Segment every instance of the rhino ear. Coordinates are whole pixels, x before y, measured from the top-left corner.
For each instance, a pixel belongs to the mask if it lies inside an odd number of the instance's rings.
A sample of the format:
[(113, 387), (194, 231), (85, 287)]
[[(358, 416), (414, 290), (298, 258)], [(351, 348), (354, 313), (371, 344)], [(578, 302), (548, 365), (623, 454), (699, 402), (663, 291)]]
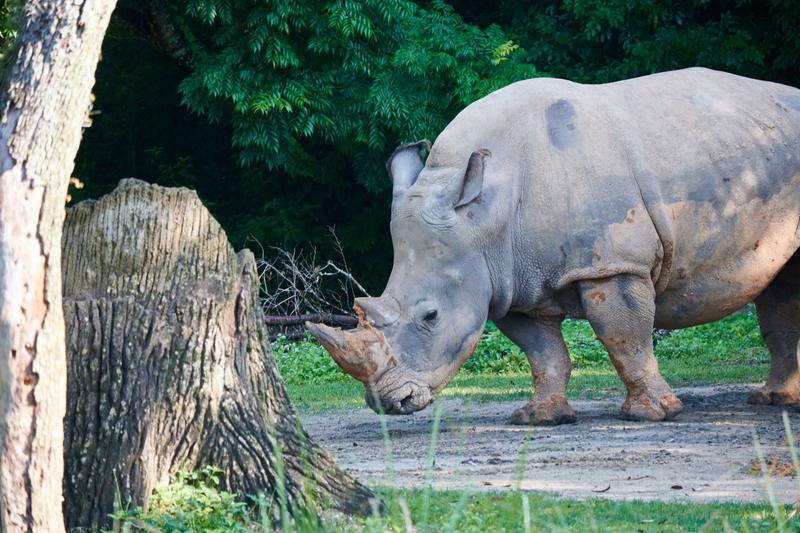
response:
[(424, 167), (424, 163), (421, 153), (423, 149), (429, 151), (431, 147), (431, 143), (425, 139), (412, 144), (402, 145), (397, 148), (386, 162), (386, 166), (393, 183), (393, 197), (396, 197), (404, 192), (416, 182), (419, 174)]
[(486, 157), (491, 157), (491, 152), (487, 149), (481, 149), (472, 153), (470, 157), (465, 171), (455, 176), (447, 186), (445, 190), (445, 196), (448, 202), (455, 208), (466, 205), (478, 198), (481, 193), (482, 189), (484, 174), (485, 162)]

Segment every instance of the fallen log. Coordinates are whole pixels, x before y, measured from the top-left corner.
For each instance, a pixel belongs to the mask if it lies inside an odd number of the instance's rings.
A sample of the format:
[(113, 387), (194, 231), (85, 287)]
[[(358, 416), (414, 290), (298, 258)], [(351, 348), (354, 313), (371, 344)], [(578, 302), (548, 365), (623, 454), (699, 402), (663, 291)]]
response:
[(284, 337), (290, 340), (300, 340), (304, 338), (306, 330), (304, 325), (306, 321), (317, 323), (323, 323), (329, 326), (345, 329), (351, 329), (357, 327), (358, 321), (355, 316), (340, 314), (317, 313), (315, 314), (291, 315), (286, 316), (280, 315), (269, 315), (265, 317), (265, 321), (269, 334), (270, 340), (275, 340), (280, 337)]
[(358, 322), (357, 317), (351, 315), (335, 314), (324, 314), (319, 313), (315, 314), (308, 314), (288, 316), (271, 315), (265, 316), (265, 323), (269, 326), (289, 326), (302, 325), (307, 321), (324, 323), (330, 326), (335, 326), (349, 329), (357, 326)]

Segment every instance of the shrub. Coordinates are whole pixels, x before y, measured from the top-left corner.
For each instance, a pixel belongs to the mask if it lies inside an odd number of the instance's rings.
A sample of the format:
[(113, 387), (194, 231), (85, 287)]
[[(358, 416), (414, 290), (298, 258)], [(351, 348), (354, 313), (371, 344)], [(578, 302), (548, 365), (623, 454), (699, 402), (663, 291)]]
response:
[(247, 503), (237, 500), (234, 494), (218, 490), (220, 470), (212, 467), (207, 467), (193, 472), (179, 472), (171, 484), (157, 489), (153, 495), (146, 510), (140, 507), (133, 509), (120, 509), (113, 516), (115, 523), (114, 530), (127, 530), (120, 524), (129, 524), (138, 529), (149, 531), (155, 530), (166, 533), (192, 531), (215, 532), (252, 532), (250, 510)]

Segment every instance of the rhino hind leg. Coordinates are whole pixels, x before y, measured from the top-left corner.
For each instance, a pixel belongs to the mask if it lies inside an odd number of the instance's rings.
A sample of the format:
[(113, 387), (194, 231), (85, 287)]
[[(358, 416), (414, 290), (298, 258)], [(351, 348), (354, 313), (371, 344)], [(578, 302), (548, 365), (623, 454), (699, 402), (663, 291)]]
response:
[(610, 358), (627, 389), (627, 396), (622, 406), (622, 416), (627, 419), (656, 421), (670, 419), (682, 411), (682, 405), (660, 373), (653, 352), (652, 332), (655, 310), (655, 291), (650, 279), (632, 275), (619, 275), (612, 278), (582, 281), (580, 285), (581, 300), (586, 316), (599, 339), (608, 351)]
[(523, 406), (515, 410), (511, 417), (511, 423), (518, 425), (556, 425), (576, 422), (575, 412), (566, 400), (565, 393), (571, 370), (569, 355), (560, 330), (560, 324), (563, 317), (551, 318), (531, 318), (524, 315), (513, 313), (496, 322), (498, 328), (525, 352), (531, 367), (534, 384), (534, 392), (533, 399)]
[(792, 258), (777, 276), (755, 301), (760, 330), (771, 355), (771, 365), (766, 384), (760, 389), (749, 395), (747, 402), (757, 404), (793, 405), (800, 403), (800, 373), (798, 366), (800, 331), (800, 252), (796, 252)]

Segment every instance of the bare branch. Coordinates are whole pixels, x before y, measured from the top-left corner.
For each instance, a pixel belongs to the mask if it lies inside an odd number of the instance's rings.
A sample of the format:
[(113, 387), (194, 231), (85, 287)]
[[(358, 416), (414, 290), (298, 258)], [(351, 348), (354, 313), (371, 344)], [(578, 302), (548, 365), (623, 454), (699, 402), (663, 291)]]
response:
[(329, 261), (326, 266), (330, 267), (336, 272), (341, 275), (345, 277), (362, 292), (365, 296), (369, 297), (369, 293), (358, 283), (352, 275), (352, 274), (340, 268), (336, 265), (333, 262)]
[(330, 260), (320, 265), (318, 261), (318, 251), (313, 247), (304, 252), (271, 247), (267, 251), (256, 239), (250, 238), (261, 255), (256, 261), (258, 269), (261, 303), (272, 333), (281, 333), (296, 337), (299, 332), (286, 328), (301, 328), (305, 320), (319, 321), (343, 327), (354, 327), (357, 322), (351, 311), (356, 292), (369, 296), (366, 289), (356, 280), (349, 270), (341, 244), (333, 228), (329, 229), (340, 259), (336, 262)]

